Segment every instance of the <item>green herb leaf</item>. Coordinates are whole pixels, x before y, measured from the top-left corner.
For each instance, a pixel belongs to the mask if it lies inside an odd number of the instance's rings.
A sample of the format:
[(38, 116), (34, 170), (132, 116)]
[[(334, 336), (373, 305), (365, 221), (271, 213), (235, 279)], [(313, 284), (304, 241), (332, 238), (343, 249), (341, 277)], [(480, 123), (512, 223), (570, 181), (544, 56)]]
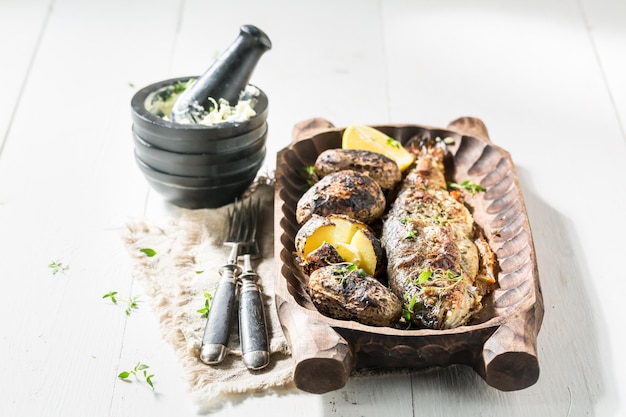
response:
[(315, 173), (315, 166), (305, 166), (304, 169), (306, 173), (307, 177), (306, 179), (306, 183), (309, 188), (311, 187), (316, 183), (318, 179)]
[(132, 311), (133, 310), (138, 309), (138, 305), (137, 302), (138, 298), (137, 296), (133, 296), (135, 297), (131, 297), (128, 301), (127, 300), (128, 306), (125, 311), (126, 315), (129, 317)]
[(201, 314), (203, 318), (208, 318), (208, 313), (209, 315), (211, 305), (212, 297), (213, 297), (211, 292), (205, 290), (204, 293), (204, 297), (205, 299), (204, 303), (204, 307), (196, 311)]
[(432, 274), (432, 271), (427, 270), (423, 270), (419, 275), (417, 281), (418, 285), (422, 285), (427, 282), (430, 278)]
[[(128, 305), (125, 311), (126, 315), (130, 315), (132, 311), (138, 309), (138, 297), (134, 296), (127, 300), (123, 299), (119, 299), (119, 301), (123, 302)], [(110, 298), (113, 304), (118, 304), (118, 298), (115, 296), (119, 293), (116, 291), (110, 291), (109, 293), (102, 295), (102, 299)]]
[(408, 301), (408, 303), (405, 303), (405, 308), (409, 313), (413, 314), (415, 311), (414, 312), (415, 305), (417, 301), (417, 294), (413, 294), (412, 296), (408, 293), (403, 294)]
[(156, 251), (150, 248), (144, 248), (140, 249), (140, 252), (144, 253), (146, 256), (151, 257), (155, 256), (157, 254)]
[(124, 371), (118, 374), (118, 378), (123, 380), (127, 380), (132, 374), (136, 379), (140, 373), (142, 375), (145, 381), (153, 390), (154, 388), (154, 384), (152, 380), (155, 374), (148, 375), (146, 369), (148, 369), (149, 365), (138, 362), (132, 370), (128, 371)]
[(387, 144), (395, 148), (401, 148), (402, 146), (400, 142), (390, 137), (388, 137), (386, 141)]
[(416, 230), (409, 230), (405, 236), (404, 235), (404, 239), (414, 239), (416, 238), (418, 233), (417, 232)]
[(147, 384), (153, 389), (154, 389), (154, 385), (153, 384), (152, 379), (154, 376), (153, 374), (151, 375), (146, 376), (146, 373), (144, 373), (144, 376)]
[(104, 297), (101, 298), (110, 298), (113, 303), (116, 304), (117, 304), (117, 300), (115, 296), (119, 293), (116, 291), (112, 291), (108, 293), (102, 296)]
[(65, 265), (61, 262), (57, 261), (53, 261), (47, 266), (52, 269), (52, 272), (54, 276), (58, 273), (63, 273), (69, 269), (69, 266)]
[(477, 194), (478, 192), (482, 192), (486, 191), (486, 188), (478, 184), (476, 184), (469, 180), (464, 180), (459, 184), (452, 182), (447, 182), (448, 188), (455, 189), (462, 189), (467, 191), (473, 195)]
[(447, 279), (451, 281), (458, 281), (461, 279), (462, 275), (460, 274), (458, 274), (451, 270), (446, 270), (445, 274)]

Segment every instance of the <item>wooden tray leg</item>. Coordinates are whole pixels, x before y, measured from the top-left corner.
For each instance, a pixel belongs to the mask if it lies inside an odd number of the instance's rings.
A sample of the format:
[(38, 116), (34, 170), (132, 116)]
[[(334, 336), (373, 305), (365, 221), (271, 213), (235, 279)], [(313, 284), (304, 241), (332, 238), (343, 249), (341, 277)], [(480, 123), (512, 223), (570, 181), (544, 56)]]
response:
[(482, 354), (482, 360), (476, 370), (488, 384), (502, 391), (510, 391), (524, 389), (536, 383), (539, 377), (539, 367), (536, 348), (537, 326), (537, 318), (534, 309), (530, 309), (500, 326), (484, 344)]
[(316, 394), (321, 394), (342, 388), (347, 382), (354, 366), (353, 355), (348, 343), (331, 327), (314, 319), (306, 314), (302, 309), (282, 300), (277, 296), (277, 305), (281, 322), (285, 335), (290, 341), (292, 357), (294, 361), (294, 381), (297, 388), (304, 391)]

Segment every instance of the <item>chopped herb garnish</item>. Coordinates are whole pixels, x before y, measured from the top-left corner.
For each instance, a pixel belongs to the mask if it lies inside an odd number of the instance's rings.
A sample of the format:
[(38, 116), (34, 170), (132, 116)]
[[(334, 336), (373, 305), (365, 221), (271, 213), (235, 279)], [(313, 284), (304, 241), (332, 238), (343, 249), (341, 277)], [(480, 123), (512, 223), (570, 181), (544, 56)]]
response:
[(308, 187), (310, 187), (314, 185), (317, 181), (317, 177), (315, 173), (315, 166), (305, 166), (304, 169), (307, 176), (306, 182)]
[(402, 146), (400, 142), (390, 137), (386, 139), (386, 142), (387, 144), (395, 148), (402, 148)]
[(201, 314), (203, 318), (208, 318), (208, 315), (210, 310), (212, 299), (213, 296), (211, 292), (205, 290), (204, 293), (204, 307), (196, 311)]
[(474, 195), (479, 192), (483, 192), (486, 191), (486, 188), (478, 184), (476, 184), (469, 180), (463, 180), (460, 184), (452, 182), (447, 182), (448, 188), (457, 189), (463, 189), (467, 191), (471, 194)]
[(52, 274), (55, 275), (58, 273), (63, 273), (69, 269), (69, 265), (65, 265), (61, 262), (57, 261), (53, 261), (47, 266), (52, 269)]
[(128, 300), (127, 301), (128, 306), (127, 307), (125, 310), (126, 315), (129, 317), (133, 309), (138, 309), (138, 303), (137, 305), (138, 298), (137, 296), (133, 296)]
[(429, 280), (432, 274), (432, 271), (426, 270), (424, 270), (419, 274), (417, 282), (419, 286), (420, 285), (421, 285), (428, 281)]
[(171, 99), (174, 95), (179, 94), (186, 90), (189, 85), (195, 81), (195, 79), (191, 79), (186, 82), (178, 81), (175, 83), (166, 87), (160, 91), (155, 94), (155, 100), (165, 102)]
[(144, 253), (147, 257), (152, 257), (156, 255), (157, 253), (156, 251), (150, 248), (144, 248), (140, 249), (140, 252)]
[(441, 225), (444, 226), (448, 223), (448, 219), (443, 217), (437, 216), (435, 216), (435, 221)]
[(417, 294), (413, 294), (405, 293), (404, 296), (407, 301), (407, 303), (405, 303), (405, 309), (409, 314), (409, 320), (410, 318), (410, 314), (416, 313), (415, 312), (415, 307), (417, 300)]
[(333, 270), (333, 275), (341, 275), (336, 279), (342, 284), (340, 285), (345, 286), (346, 282), (347, 275), (352, 272), (356, 272), (358, 277), (364, 278), (368, 275), (363, 269), (358, 267), (355, 263), (346, 263), (345, 266)]

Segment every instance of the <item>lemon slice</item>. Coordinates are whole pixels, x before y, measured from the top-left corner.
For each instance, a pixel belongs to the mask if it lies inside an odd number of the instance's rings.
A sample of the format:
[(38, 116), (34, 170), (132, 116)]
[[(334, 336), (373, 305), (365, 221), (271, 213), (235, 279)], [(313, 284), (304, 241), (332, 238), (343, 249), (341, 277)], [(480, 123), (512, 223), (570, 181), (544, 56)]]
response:
[(396, 162), (400, 170), (404, 171), (414, 162), (415, 158), (402, 144), (384, 133), (372, 127), (363, 125), (349, 125), (344, 131), (342, 138), (342, 149), (365, 150), (385, 155)]

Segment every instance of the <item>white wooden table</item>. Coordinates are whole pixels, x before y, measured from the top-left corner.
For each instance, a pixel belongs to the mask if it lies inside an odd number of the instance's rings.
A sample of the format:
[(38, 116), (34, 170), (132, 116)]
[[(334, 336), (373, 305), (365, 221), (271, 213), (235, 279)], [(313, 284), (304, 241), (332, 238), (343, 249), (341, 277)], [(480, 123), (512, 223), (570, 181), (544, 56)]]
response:
[[(274, 48), (263, 56), (252, 78), (270, 97), (268, 170), (274, 168), (276, 151), (289, 144), (293, 124), (316, 115), (341, 126), (351, 123), (413, 123), (444, 127), (458, 116), (473, 115), (485, 121), (493, 141), (511, 153), (519, 174), (534, 235), (546, 312), (538, 343), (541, 376), (537, 384), (525, 390), (505, 393), (489, 387), (470, 370), (457, 368), (352, 381), (343, 389), (323, 395), (260, 396), (226, 406), (215, 415), (298, 416), (626, 416), (626, 349), (624, 319), (626, 204), (626, 6), (625, 0), (410, 1), (406, 0), (230, 1), (172, 0), (0, 0), (0, 273), (3, 285), (0, 307), (0, 416), (182, 416), (196, 413), (175, 354), (159, 333), (157, 321), (145, 303), (129, 318), (100, 298), (113, 289), (123, 297), (141, 294), (141, 285), (132, 281), (129, 258), (120, 237), (128, 221), (167, 214), (170, 208), (149, 187), (134, 163), (129, 100), (138, 87), (170, 77), (199, 74), (234, 39), (241, 24), (252, 23), (267, 31)], [(150, 364), (156, 388), (120, 381), (116, 375), (139, 361)], [(52, 260), (70, 268), (53, 275)]]

